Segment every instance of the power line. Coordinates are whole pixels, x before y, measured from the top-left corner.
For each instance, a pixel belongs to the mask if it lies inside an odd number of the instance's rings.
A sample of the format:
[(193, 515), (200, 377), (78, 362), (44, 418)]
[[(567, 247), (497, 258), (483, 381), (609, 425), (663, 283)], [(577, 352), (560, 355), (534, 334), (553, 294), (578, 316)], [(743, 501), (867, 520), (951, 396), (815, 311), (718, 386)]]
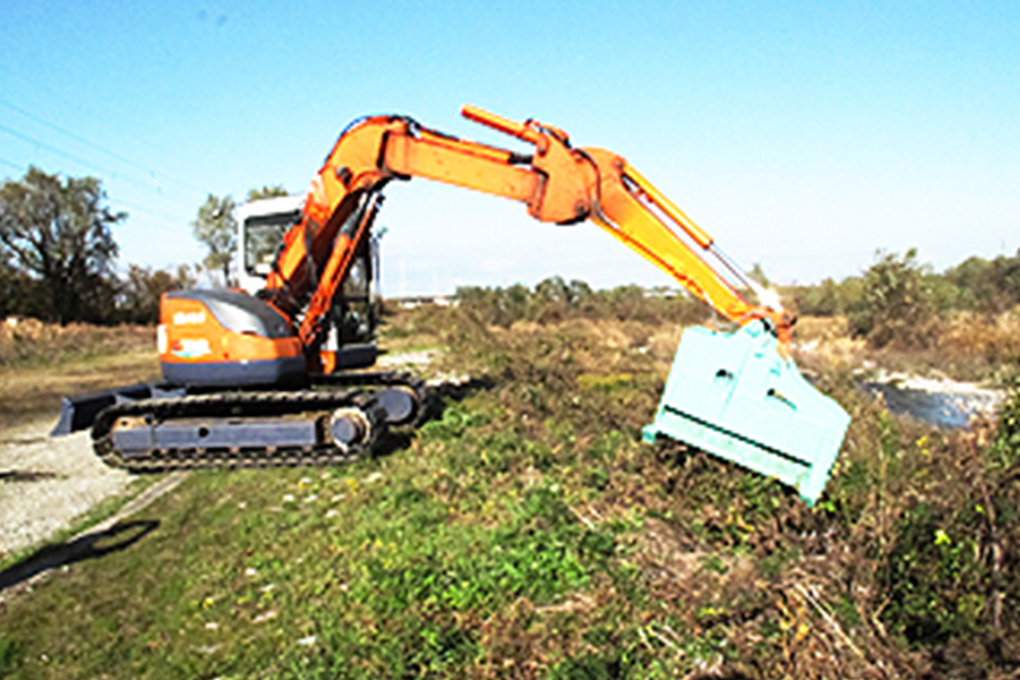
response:
[[(95, 143), (77, 134), (67, 130), (5, 100), (0, 99), (0, 104), (40, 124), (91, 148), (150, 175), (154, 180), (157, 175), (156, 171), (123, 155)], [(208, 192), (184, 181), (175, 178), (165, 173), (161, 173), (163, 178), (186, 189), (204, 195)]]
[[(160, 231), (168, 233), (180, 234), (182, 228), (180, 225), (174, 224), (161, 215), (137, 204), (107, 196), (107, 199), (112, 207), (125, 207), (137, 212), (150, 216), (150, 218), (147, 222), (147, 226), (151, 226)], [(27, 167), (4, 158), (0, 158), (0, 163), (22, 172), (27, 171)], [(165, 226), (154, 224), (150, 219), (154, 218)]]
[[(109, 120), (107, 116), (101, 116), (93, 109), (82, 106), (80, 100), (72, 99), (60, 92), (44, 85), (36, 78), (26, 78), (22, 72), (11, 68), (0, 60), (0, 71), (17, 80), (24, 86), (51, 97), (61, 102), (64, 108), (73, 110), (78, 113), (88, 117), (94, 121), (99, 120), (109, 128)], [(163, 157), (169, 157), (173, 155), (171, 151), (154, 143), (151, 137), (144, 137), (134, 134), (127, 130), (118, 129), (119, 133), (131, 138), (140, 144), (158, 153)]]
[(98, 172), (110, 175), (112, 178), (124, 181), (144, 190), (154, 193), (167, 201), (172, 201), (164, 195), (160, 189), (139, 182), (130, 177), (122, 176), (117, 172), (91, 162), (71, 153), (2, 124), (0, 124), (0, 131), (5, 132), (10, 135), (46, 150), (66, 158)]
[(11, 167), (22, 172), (26, 170), (26, 169), (23, 165), (15, 163), (4, 158), (0, 158), (0, 163)]
[(2, 124), (0, 124), (0, 131), (3, 131), (15, 137), (62, 156), (92, 169), (102, 172), (107, 172), (105, 168), (100, 168), (83, 159), (40, 141)]
[[(117, 199), (108, 199), (113, 207), (122, 207), (129, 208), (135, 212), (144, 214), (149, 216), (148, 225), (160, 231), (180, 235), (183, 228), (179, 225), (175, 225), (163, 216), (137, 204), (130, 202)], [(163, 226), (151, 223), (152, 217), (161, 222)]]

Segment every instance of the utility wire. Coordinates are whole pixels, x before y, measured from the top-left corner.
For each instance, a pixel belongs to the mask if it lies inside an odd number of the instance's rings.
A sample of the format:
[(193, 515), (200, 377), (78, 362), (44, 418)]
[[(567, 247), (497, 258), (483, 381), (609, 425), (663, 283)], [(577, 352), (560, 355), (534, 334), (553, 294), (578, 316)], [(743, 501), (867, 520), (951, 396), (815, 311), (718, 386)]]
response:
[(35, 145), (40, 148), (45, 149), (52, 152), (97, 171), (103, 172), (107, 172), (105, 168), (100, 168), (81, 158), (33, 138), (5, 125), (0, 124), (0, 131), (4, 131), (13, 136)]
[[(0, 104), (42, 125), (121, 162), (146, 173), (155, 180), (157, 176), (157, 172), (151, 168), (109, 149), (94, 143), (83, 137), (67, 130), (5, 100), (0, 99)], [(209, 192), (164, 173), (160, 173), (164, 179), (184, 188), (204, 196)]]
[(0, 131), (5, 132), (10, 135), (46, 150), (66, 158), (98, 172), (106, 174), (115, 179), (121, 180), (147, 191), (151, 191), (167, 201), (173, 201), (162, 193), (161, 187), (141, 183), (133, 178), (121, 175), (117, 172), (91, 162), (57, 147), (37, 139), (0, 123)]
[[(91, 148), (147, 173), (154, 180), (157, 174), (154, 170), (129, 158), (94, 143), (5, 100), (0, 99), (0, 104), (32, 120)], [(164, 217), (134, 203), (117, 199), (108, 198), (111, 205), (129, 208), (134, 212), (144, 214), (162, 223), (164, 227), (147, 220), (148, 225), (160, 231), (179, 235), (187, 228), (177, 224), (173, 224)], [(107, 173), (109, 171), (63, 150), (35, 139), (16, 130), (0, 124), (0, 129), (18, 138), (100, 172)], [(95, 113), (84, 108), (77, 102), (71, 100), (59, 93), (36, 82), (25, 79), (1, 63), (0, 70), (6, 71), (37, 91), (45, 93), (63, 102), (67, 106), (96, 120)], [(160, 173), (164, 179), (203, 196), (212, 193), (164, 173)], [(145, 139), (129, 133), (124, 133), (166, 157), (170, 154), (153, 144), (151, 139)], [(0, 163), (22, 172), (28, 170), (24, 164), (15, 163), (7, 159), (0, 158)], [(166, 201), (172, 200), (151, 186), (141, 186), (147, 191), (153, 191)], [(109, 173), (117, 179), (117, 173)]]
[[(182, 228), (180, 225), (172, 223), (163, 216), (137, 204), (119, 199), (107, 196), (107, 200), (113, 208), (122, 207), (129, 208), (134, 212), (141, 213), (149, 216), (150, 220), (146, 220), (146, 226), (151, 226), (156, 229), (163, 232), (176, 234), (180, 235)], [(0, 163), (22, 172), (27, 171), (27, 167), (4, 158), (0, 158)], [(153, 224), (152, 218), (163, 224)]]
[[(64, 107), (90, 118), (94, 121), (100, 120), (109, 129), (109, 121), (107, 117), (98, 115), (95, 110), (82, 106), (80, 101), (73, 100), (60, 92), (44, 85), (36, 79), (28, 79), (19, 71), (13, 69), (0, 60), (0, 71), (17, 80), (23, 85), (40, 93), (47, 95), (61, 102)], [(173, 152), (154, 143), (151, 138), (137, 135), (125, 130), (118, 130), (119, 133), (131, 138), (147, 148), (159, 153), (161, 157), (173, 157)], [(204, 189), (202, 193), (208, 193)]]
[[(162, 232), (180, 235), (185, 228), (179, 225), (174, 224), (165, 217), (144, 207), (134, 203), (117, 199), (108, 199), (113, 207), (122, 207), (131, 209), (132, 213), (141, 213), (148, 216), (146, 222), (146, 226), (150, 226)], [(156, 224), (152, 222), (153, 218), (162, 224)]]
[(19, 171), (24, 172), (27, 168), (24, 166), (3, 158), (0, 158), (0, 163), (1, 163)]

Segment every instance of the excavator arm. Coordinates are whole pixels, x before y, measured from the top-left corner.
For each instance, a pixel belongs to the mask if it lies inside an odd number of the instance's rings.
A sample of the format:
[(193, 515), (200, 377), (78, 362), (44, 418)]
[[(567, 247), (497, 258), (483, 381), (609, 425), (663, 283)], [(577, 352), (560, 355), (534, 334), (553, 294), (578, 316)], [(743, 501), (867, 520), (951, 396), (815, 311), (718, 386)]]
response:
[[(770, 291), (764, 290), (717, 248), (713, 239), (619, 155), (598, 148), (574, 148), (563, 130), (531, 120), (520, 124), (468, 105), (462, 111), (463, 116), (523, 141), (533, 148), (526, 154), (453, 137), (425, 128), (406, 117), (368, 117), (355, 122), (342, 134), (311, 185), (301, 221), (289, 233), (265, 292), (275, 306), (293, 317), (307, 298), (297, 335), (310, 359), (318, 356), (324, 321), (355, 253), (368, 234), (385, 185), (392, 180), (422, 177), (520, 201), (537, 221), (568, 224), (591, 220), (668, 274), (735, 328), (732, 333), (694, 327), (686, 330), (653, 423), (643, 430), (644, 439), (674, 438), (795, 486), (810, 504), (821, 494), (850, 417), (833, 401), (818, 393), (799, 373), (790, 355), (792, 318)], [(752, 289), (759, 301), (753, 305), (739, 290)]]
[(265, 296), (292, 319), (303, 306), (304, 312), (297, 334), (312, 356), (322, 339), (323, 323), (360, 243), (367, 237), (381, 200), (380, 191), (390, 180), (422, 177), (524, 202), (533, 219), (566, 225), (590, 219), (678, 281), (687, 291), (716, 310), (723, 318), (738, 325), (762, 318), (779, 338), (783, 354), (787, 353), (793, 318), (779, 306), (754, 306), (705, 257), (712, 253), (734, 279), (753, 289), (757, 285), (718, 251), (712, 239), (620, 156), (601, 149), (572, 147), (564, 131), (533, 121), (520, 124), (468, 105), (462, 115), (534, 146), (532, 154), (524, 154), (432, 131), (405, 117), (368, 117), (355, 122), (342, 134), (313, 181), (300, 221), (287, 235), (273, 273), (268, 277)]

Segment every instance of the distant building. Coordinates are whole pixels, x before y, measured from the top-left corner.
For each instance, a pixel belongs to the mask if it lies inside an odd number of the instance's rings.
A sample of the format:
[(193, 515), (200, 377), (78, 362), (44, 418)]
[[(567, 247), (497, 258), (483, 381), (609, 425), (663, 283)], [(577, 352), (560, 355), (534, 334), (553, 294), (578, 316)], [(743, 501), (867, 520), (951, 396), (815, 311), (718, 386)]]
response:
[(452, 306), (455, 302), (450, 295), (424, 295), (422, 296), (406, 296), (386, 298), (386, 302), (397, 306), (404, 309), (409, 309), (418, 307), (427, 304), (432, 304), (443, 307)]

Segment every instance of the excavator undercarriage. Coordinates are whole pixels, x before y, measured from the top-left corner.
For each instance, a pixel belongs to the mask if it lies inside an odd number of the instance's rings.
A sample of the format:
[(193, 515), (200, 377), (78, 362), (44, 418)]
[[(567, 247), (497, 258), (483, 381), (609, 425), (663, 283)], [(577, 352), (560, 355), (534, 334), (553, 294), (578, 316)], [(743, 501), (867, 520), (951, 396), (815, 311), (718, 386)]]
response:
[(85, 427), (91, 420), (91, 436), (96, 454), (109, 465), (137, 472), (212, 467), (244, 468), (334, 464), (351, 461), (374, 451), (395, 429), (417, 426), (430, 412), (430, 392), (424, 381), (414, 374), (391, 372), (358, 373), (326, 376), (301, 389), (259, 389), (228, 391), (191, 391), (187, 388), (144, 384), (65, 399), (62, 415), (53, 435), (66, 434)]

